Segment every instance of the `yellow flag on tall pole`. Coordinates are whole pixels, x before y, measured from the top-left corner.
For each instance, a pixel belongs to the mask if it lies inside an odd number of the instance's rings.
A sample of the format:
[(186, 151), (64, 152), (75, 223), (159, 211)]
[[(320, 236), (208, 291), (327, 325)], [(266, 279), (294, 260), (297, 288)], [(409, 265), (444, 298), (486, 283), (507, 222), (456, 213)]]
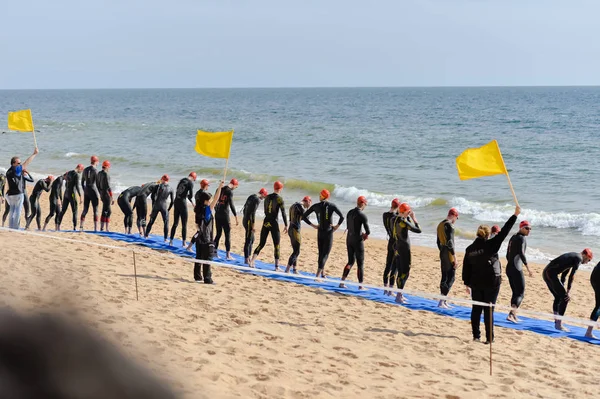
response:
[(33, 132), (34, 130), (33, 122), (30, 109), (12, 112), (8, 112), (8, 129), (11, 130), (25, 132)]
[(231, 144), (234, 131), (222, 132), (209, 132), (198, 130), (197, 133), (195, 149), (199, 154), (213, 158), (224, 158), (228, 159), (230, 155)]
[(516, 204), (519, 205), (507, 170), (501, 153), (497, 141), (495, 140), (479, 148), (470, 148), (464, 151), (456, 158), (456, 162), (459, 178), (465, 180), (503, 174), (507, 176), (508, 182)]

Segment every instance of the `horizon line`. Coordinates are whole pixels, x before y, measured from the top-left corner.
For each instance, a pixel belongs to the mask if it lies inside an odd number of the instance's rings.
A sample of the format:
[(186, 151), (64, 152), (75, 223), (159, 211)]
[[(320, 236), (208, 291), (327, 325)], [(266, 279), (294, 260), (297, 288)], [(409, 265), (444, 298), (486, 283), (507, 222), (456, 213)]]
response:
[(591, 84), (589, 85), (468, 85), (462, 86), (458, 85), (430, 86), (267, 86), (245, 87), (228, 87), (224, 86), (206, 87), (106, 87), (62, 88), (0, 88), (0, 91), (14, 91), (75, 90), (254, 90), (259, 89), (263, 90), (268, 89), (276, 90), (281, 89), (432, 89), (455, 88), (580, 88), (587, 88), (600, 87), (600, 85)]

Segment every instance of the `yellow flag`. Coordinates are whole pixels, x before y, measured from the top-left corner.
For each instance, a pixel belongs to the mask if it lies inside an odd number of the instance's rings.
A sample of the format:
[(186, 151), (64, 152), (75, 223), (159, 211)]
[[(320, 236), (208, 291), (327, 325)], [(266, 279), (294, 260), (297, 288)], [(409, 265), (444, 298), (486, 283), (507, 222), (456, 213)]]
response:
[(487, 176), (491, 176), (501, 174), (508, 174), (496, 139), (489, 143), (479, 148), (471, 148), (466, 150), (456, 158), (456, 162), (459, 178), (465, 180)]
[(34, 128), (30, 109), (7, 113), (8, 115), (8, 129), (10, 130), (26, 132), (33, 132)]
[(234, 131), (222, 132), (207, 132), (198, 130), (196, 140), (195, 150), (200, 154), (208, 157), (217, 158), (229, 158), (232, 140)]

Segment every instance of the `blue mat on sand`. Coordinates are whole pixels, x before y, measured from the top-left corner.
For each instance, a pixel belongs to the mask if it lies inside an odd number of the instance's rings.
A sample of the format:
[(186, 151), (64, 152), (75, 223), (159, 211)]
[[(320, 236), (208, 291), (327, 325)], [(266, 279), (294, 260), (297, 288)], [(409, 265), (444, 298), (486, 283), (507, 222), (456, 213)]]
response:
[[(426, 311), (463, 320), (470, 320), (471, 307), (455, 306), (451, 309), (442, 309), (437, 307), (437, 301), (414, 296), (406, 295), (409, 303), (402, 305), (395, 303), (395, 296), (383, 296), (383, 290), (370, 289), (365, 291), (360, 291), (356, 288), (351, 286), (344, 289), (339, 288), (337, 283), (317, 282), (306, 279), (296, 279), (292, 274), (284, 275), (273, 273), (260, 273), (259, 275), (281, 281), (285, 281), (347, 295), (351, 295), (369, 300), (396, 306), (403, 306), (409, 309)], [(554, 327), (554, 323), (550, 321), (521, 317), (522, 322), (518, 325), (506, 321), (506, 313), (495, 312), (495, 325), (516, 330), (528, 331), (556, 338), (564, 337), (593, 344), (600, 345), (600, 339), (591, 339), (584, 337), (586, 328), (574, 326), (569, 326), (570, 332), (568, 333), (557, 331)], [(174, 247), (164, 243), (162, 237), (152, 236), (146, 240), (138, 235), (128, 235), (120, 233), (92, 232), (88, 233), (106, 237), (116, 240), (144, 246), (152, 249), (166, 251), (185, 257), (194, 258), (196, 253), (187, 251), (182, 247), (182, 240), (174, 240)], [(245, 266), (241, 256), (232, 254), (234, 260), (230, 261), (226, 260), (224, 251), (219, 251), (220, 259), (215, 259), (215, 261), (234, 265)], [(275, 265), (258, 261), (255, 265), (257, 269), (272, 270)], [(301, 274), (313, 276), (315, 274), (300, 272)], [(250, 271), (239, 271), (243, 273), (253, 273)], [(218, 271), (215, 277), (218, 283)]]

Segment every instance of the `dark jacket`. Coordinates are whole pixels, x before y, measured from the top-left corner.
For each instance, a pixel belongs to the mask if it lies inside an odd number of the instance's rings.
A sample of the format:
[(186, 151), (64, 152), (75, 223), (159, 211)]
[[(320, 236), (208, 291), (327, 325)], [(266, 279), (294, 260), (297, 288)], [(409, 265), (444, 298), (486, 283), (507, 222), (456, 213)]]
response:
[(497, 254), (503, 242), (516, 222), (517, 218), (514, 214), (508, 220), (497, 235), (488, 240), (479, 237), (466, 249), (463, 264), (462, 278), (465, 285), (472, 288), (491, 288), (500, 284), (501, 278), (501, 272), (500, 265)]

